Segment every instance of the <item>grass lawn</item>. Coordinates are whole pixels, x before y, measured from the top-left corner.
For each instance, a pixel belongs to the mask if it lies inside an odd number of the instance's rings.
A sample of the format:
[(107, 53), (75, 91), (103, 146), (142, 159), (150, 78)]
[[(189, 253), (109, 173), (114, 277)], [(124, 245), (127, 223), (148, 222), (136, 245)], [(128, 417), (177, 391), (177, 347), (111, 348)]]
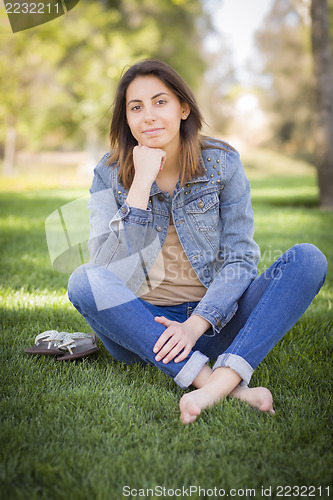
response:
[(333, 215), (317, 209), (317, 190), (313, 170), (299, 162), (262, 151), (244, 156), (244, 163), (251, 179), (256, 227), (255, 237), (262, 250), (261, 271), (295, 242), (310, 242), (318, 246), (328, 258), (329, 268), (327, 282), (306, 313), (255, 371), (251, 385), (266, 385), (273, 393), (277, 415), (273, 417), (256, 411), (239, 401), (225, 401), (203, 413), (193, 425), (183, 426), (179, 420), (178, 402), (183, 392), (173, 381), (152, 367), (126, 366), (112, 360), (101, 343), (99, 352), (90, 357), (69, 363), (60, 363), (54, 358), (30, 356), (24, 353), (25, 347), (32, 345), (37, 334), (46, 330), (90, 332), (90, 328), (70, 304), (66, 296), (67, 274), (52, 270), (45, 237), (45, 219), (53, 211), (72, 200), (87, 194), (86, 187), (75, 188), (73, 182), (61, 188), (57, 176), (37, 180), (21, 176), (11, 180), (3, 180), (0, 205), (1, 229), (1, 402), (0, 497), (6, 499), (91, 499), (110, 500), (144, 495), (140, 489), (156, 489), (145, 494), (151, 498), (220, 498), (223, 494), (239, 498), (284, 498), (297, 496), (297, 490), (290, 491), (283, 486), (304, 486), (298, 493), (307, 498), (327, 498), (333, 495), (332, 409), (333, 255)]

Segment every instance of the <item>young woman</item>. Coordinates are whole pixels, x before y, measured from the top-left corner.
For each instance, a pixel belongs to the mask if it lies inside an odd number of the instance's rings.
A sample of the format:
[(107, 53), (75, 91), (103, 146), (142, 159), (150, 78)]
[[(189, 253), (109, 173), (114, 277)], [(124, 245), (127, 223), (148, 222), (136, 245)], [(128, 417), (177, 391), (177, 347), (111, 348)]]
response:
[[(312, 244), (297, 244), (286, 252), (261, 275), (257, 277), (259, 249), (253, 239), (254, 229), (249, 185), (237, 152), (229, 145), (217, 140), (200, 136), (202, 117), (192, 93), (177, 73), (162, 61), (145, 60), (131, 67), (120, 80), (116, 94), (110, 134), (112, 152), (105, 155), (96, 168), (91, 190), (91, 231), (89, 243), (91, 263), (80, 267), (69, 278), (68, 297), (99, 337), (113, 358), (128, 364), (136, 362), (152, 364), (174, 379), (179, 386), (185, 389), (192, 385), (197, 389), (183, 395), (180, 401), (181, 420), (185, 424), (193, 422), (204, 408), (214, 405), (229, 394), (263, 411), (274, 413), (271, 393), (267, 388), (248, 388), (254, 369), (305, 311), (324, 283), (327, 265), (324, 255)], [(211, 369), (206, 363), (211, 359), (217, 360)]]

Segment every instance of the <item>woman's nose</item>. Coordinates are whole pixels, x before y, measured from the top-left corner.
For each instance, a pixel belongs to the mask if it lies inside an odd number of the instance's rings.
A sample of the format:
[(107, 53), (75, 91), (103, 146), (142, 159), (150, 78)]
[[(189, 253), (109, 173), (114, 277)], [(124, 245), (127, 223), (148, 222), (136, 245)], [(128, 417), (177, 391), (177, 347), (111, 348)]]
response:
[(152, 122), (156, 120), (156, 115), (153, 109), (154, 108), (148, 107), (150, 108), (145, 108), (144, 115), (144, 120), (147, 122)]

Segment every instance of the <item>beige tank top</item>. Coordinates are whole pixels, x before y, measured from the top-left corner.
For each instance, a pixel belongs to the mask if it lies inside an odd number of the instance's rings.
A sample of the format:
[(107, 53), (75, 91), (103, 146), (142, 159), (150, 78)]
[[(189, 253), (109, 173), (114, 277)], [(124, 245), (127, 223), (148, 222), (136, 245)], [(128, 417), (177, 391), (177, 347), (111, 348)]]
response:
[(174, 226), (170, 221), (167, 237), (159, 255), (150, 271), (146, 280), (141, 286), (136, 295), (153, 305), (173, 305), (180, 304), (185, 302), (200, 301), (206, 293), (206, 288), (201, 283), (187, 258), (185, 253), (181, 245)]

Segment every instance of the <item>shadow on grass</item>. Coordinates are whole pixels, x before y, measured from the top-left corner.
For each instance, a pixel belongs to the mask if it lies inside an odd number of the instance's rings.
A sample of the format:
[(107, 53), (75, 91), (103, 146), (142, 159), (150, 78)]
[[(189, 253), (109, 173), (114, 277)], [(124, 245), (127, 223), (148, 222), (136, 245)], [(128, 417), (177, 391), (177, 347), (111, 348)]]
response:
[(257, 206), (266, 205), (274, 207), (288, 207), (310, 209), (319, 208), (319, 202), (317, 197), (310, 199), (307, 197), (301, 198), (303, 197), (296, 198), (290, 199), (292, 198), (286, 198), (280, 197), (282, 198), (275, 197), (272, 198), (268, 196), (263, 195), (261, 196), (255, 196), (253, 199), (253, 206)]

